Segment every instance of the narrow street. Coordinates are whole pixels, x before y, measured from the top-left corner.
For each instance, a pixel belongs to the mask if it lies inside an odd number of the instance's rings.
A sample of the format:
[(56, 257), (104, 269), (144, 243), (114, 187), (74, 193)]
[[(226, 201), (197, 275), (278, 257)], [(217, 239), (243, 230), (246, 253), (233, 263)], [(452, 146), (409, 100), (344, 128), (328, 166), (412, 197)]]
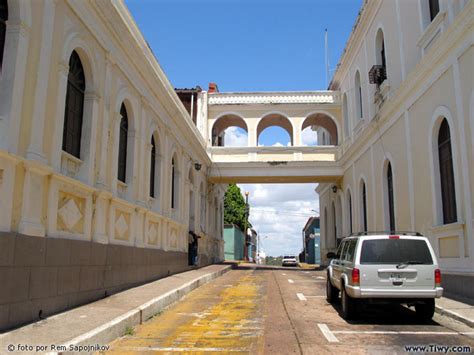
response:
[(325, 297), (325, 272), (292, 268), (269, 268), (241, 267), (226, 274), (192, 292), (181, 301), (139, 326), (111, 344), (111, 353), (129, 354), (147, 351), (164, 352), (206, 352), (277, 354), (353, 353), (386, 352), (405, 353), (404, 345), (468, 345), (474, 348), (474, 330), (466, 326), (436, 314), (431, 322), (422, 322), (417, 319), (414, 311), (401, 306), (389, 307), (374, 306), (362, 309), (363, 315), (356, 321), (347, 322), (339, 316), (340, 305), (333, 306), (327, 303)]

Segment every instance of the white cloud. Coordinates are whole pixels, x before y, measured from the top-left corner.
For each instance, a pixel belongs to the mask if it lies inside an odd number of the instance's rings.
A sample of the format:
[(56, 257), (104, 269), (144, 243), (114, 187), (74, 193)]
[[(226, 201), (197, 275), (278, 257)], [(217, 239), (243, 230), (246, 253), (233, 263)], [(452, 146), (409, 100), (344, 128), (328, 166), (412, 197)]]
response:
[(319, 198), (314, 190), (317, 184), (256, 184), (252, 185), (244, 184), (239, 185), (242, 192), (249, 191), (250, 217), (250, 221), (255, 229), (260, 235), (262, 249), (268, 255), (278, 256), (287, 253), (298, 254), (302, 249), (302, 230), (308, 218), (317, 214), (312, 209), (319, 210)]
[(307, 146), (312, 146), (317, 145), (317, 132), (314, 131), (310, 128), (312, 127), (306, 127), (302, 132), (302, 145)]
[(284, 145), (279, 142), (277, 142), (271, 146), (279, 147), (283, 147)]
[(225, 130), (225, 146), (234, 147), (248, 146), (248, 136), (246, 131), (238, 127), (230, 127)]

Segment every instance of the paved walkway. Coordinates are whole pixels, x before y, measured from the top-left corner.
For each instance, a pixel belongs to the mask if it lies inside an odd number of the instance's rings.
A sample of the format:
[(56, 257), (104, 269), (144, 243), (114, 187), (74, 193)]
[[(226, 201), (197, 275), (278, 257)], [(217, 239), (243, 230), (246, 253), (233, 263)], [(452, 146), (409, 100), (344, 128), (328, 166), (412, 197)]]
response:
[[(116, 294), (109, 297), (59, 314), (40, 321), (0, 335), (0, 354), (7, 353), (9, 345), (13, 345), (15, 353), (20, 353), (19, 343), (33, 346), (34, 350), (41, 349), (43, 353), (49, 351), (60, 352), (60, 348), (52, 348), (51, 346), (65, 345), (87, 343), (104, 344), (104, 339), (108, 342), (124, 334), (125, 327), (132, 327), (144, 321), (173, 301), (177, 300), (192, 289), (231, 268), (227, 265), (211, 265), (206, 267), (185, 272), (168, 277), (134, 288)], [(35, 348), (41, 346), (44, 348)]]
[(436, 311), (439, 313), (447, 316), (462, 322), (470, 326), (474, 329), (474, 306), (470, 305), (457, 301), (444, 297), (436, 300)]

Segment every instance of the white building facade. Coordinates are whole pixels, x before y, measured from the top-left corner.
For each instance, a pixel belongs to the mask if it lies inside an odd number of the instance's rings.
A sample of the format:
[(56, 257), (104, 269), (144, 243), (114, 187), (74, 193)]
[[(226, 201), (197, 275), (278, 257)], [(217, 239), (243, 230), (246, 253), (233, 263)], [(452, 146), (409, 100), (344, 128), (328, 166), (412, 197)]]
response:
[[(319, 185), (323, 259), (328, 251), (334, 251), (340, 238), (356, 232), (369, 231), (416, 231), (428, 236), (438, 256), (444, 277), (443, 284), (447, 292), (470, 298), (474, 298), (474, 194), (474, 95), (473, 2), (461, 0), (413, 0), (374, 0), (365, 2), (357, 20), (329, 89), (339, 91), (342, 97), (344, 123), (342, 135), (340, 164), (344, 172), (343, 177), (333, 183)], [(381, 76), (375, 72), (381, 68), (386, 73)]]

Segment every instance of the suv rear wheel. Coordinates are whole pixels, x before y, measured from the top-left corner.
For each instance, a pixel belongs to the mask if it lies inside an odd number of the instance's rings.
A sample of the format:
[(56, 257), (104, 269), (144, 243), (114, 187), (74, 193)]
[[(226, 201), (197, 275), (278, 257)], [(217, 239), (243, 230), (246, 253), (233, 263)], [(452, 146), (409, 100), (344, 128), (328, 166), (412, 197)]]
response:
[(433, 299), (428, 299), (420, 303), (415, 304), (415, 308), (417, 317), (422, 320), (431, 320), (434, 314), (435, 308), (435, 300)]
[(343, 284), (342, 283), (341, 292), (342, 313), (342, 317), (347, 320), (353, 319), (354, 318), (356, 314), (357, 300), (354, 299), (350, 297), (347, 293), (345, 289), (345, 285)]
[(336, 302), (336, 301), (338, 298), (339, 294), (339, 290), (332, 285), (331, 283), (329, 274), (327, 275), (326, 292), (326, 298), (327, 302), (332, 303)]

